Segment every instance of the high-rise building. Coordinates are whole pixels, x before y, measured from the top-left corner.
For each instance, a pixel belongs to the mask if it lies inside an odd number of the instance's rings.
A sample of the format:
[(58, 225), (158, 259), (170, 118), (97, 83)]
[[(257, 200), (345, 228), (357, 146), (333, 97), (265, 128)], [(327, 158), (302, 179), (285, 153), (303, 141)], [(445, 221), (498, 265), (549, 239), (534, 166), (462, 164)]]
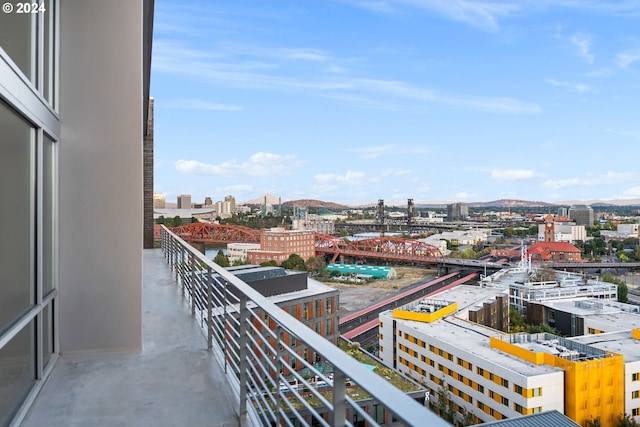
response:
[(191, 195), (187, 194), (182, 194), (177, 197), (177, 208), (180, 209), (190, 209), (191, 207)]
[(568, 213), (568, 211), (566, 207), (559, 207), (557, 212), (557, 216), (560, 217), (567, 217)]
[(574, 220), (577, 225), (583, 225), (588, 227), (593, 226), (594, 218), (594, 214), (593, 210), (590, 206), (584, 205), (572, 205), (568, 211), (568, 215), (570, 219)]
[(153, 197), (154, 201), (154, 208), (161, 209), (165, 209), (166, 205), (165, 195), (162, 193), (154, 193)]
[(210, 197), (205, 197), (204, 204), (204, 206), (211, 206), (213, 205), (212, 198)]
[(447, 205), (447, 220), (450, 221), (463, 220), (468, 218), (469, 214), (468, 209), (468, 205), (465, 203), (455, 203)]
[[(106, 350), (140, 350), (142, 345), (142, 303), (143, 193), (143, 136), (147, 134), (152, 6), (146, 1), (115, 0), (107, 2), (88, 2), (80, 0), (44, 0), (35, 14), (0, 13), (0, 183), (0, 199), (13, 201), (0, 207), (0, 217), (6, 225), (0, 244), (0, 391), (0, 425), (12, 424), (43, 385), (57, 354)], [(86, 203), (98, 199), (101, 203)]]

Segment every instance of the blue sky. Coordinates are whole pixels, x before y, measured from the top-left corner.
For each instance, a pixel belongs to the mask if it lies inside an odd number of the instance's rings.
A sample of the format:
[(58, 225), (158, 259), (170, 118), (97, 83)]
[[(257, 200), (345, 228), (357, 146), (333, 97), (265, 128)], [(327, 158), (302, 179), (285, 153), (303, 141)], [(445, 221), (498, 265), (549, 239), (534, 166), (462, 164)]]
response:
[(408, 197), (416, 201), (489, 201), (504, 198), (546, 201), (640, 199), (640, 1), (608, 0), (408, 0), (194, 1), (156, 0), (151, 90), (155, 100), (155, 189), (173, 202), (177, 194), (188, 193), (196, 203), (209, 196), (218, 201), (230, 193), (240, 202), (269, 193), (285, 201), (306, 198), (350, 204), (378, 201), (405, 203)]

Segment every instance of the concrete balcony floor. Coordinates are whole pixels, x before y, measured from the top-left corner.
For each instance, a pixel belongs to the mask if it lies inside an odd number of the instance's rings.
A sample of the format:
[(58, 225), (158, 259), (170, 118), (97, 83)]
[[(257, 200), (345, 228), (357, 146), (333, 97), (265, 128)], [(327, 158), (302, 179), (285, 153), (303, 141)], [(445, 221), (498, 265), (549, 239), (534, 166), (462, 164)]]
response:
[(222, 370), (212, 354), (207, 350), (205, 336), (199, 325), (199, 321), (191, 317), (189, 308), (181, 297), (179, 289), (171, 279), (171, 272), (159, 249), (144, 250), (143, 313), (143, 350), (139, 352), (113, 353), (106, 352), (78, 355), (61, 355), (48, 380), (22, 424), (26, 427), (57, 426), (63, 427), (86, 426), (189, 426), (234, 427), (240, 425), (233, 409), (236, 404), (227, 384)]

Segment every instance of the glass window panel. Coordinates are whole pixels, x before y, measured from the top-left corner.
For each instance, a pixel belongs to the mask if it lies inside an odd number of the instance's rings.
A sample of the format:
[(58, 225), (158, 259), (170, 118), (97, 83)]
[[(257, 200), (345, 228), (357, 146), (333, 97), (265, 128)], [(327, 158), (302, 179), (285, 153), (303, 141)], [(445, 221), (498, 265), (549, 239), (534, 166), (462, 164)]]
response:
[(36, 63), (35, 46), (35, 20), (38, 14), (24, 13), (17, 13), (17, 3), (13, 2), (2, 3), (12, 5), (14, 11), (11, 13), (0, 13), (0, 47), (7, 53), (9, 57), (18, 67), (32, 83), (35, 82), (35, 67)]
[(32, 250), (33, 246), (31, 229), (33, 223), (32, 206), (33, 158), (32, 153), (33, 141), (33, 131), (29, 124), (24, 121), (4, 104), (0, 103), (0, 155), (0, 222), (11, 226), (4, 227), (0, 244), (0, 332), (33, 304), (32, 267)]
[(44, 369), (46, 367), (53, 353), (53, 302), (44, 308), (42, 313), (43, 319), (42, 325), (43, 325), (42, 337), (43, 341), (42, 343), (43, 353), (43, 360), (42, 364)]
[(0, 426), (7, 426), (35, 382), (34, 356), (34, 322), (32, 321), (23, 329), (6, 345), (0, 349), (0, 397)]
[(42, 242), (43, 249), (42, 254), (43, 259), (42, 266), (42, 276), (43, 296), (53, 289), (54, 280), (53, 257), (55, 252), (54, 239), (54, 222), (55, 218), (54, 211), (54, 199), (53, 201), (55, 180), (54, 178), (55, 164), (54, 142), (45, 135), (43, 142), (43, 165), (42, 176), (43, 207)]
[(56, 30), (55, 25), (55, 0), (49, 0), (42, 3), (46, 8), (43, 18), (44, 22), (43, 34), (44, 38), (43, 47), (43, 95), (50, 105), (55, 106), (54, 94), (55, 86), (55, 63), (54, 59), (56, 54), (54, 41), (55, 39), (54, 35)]

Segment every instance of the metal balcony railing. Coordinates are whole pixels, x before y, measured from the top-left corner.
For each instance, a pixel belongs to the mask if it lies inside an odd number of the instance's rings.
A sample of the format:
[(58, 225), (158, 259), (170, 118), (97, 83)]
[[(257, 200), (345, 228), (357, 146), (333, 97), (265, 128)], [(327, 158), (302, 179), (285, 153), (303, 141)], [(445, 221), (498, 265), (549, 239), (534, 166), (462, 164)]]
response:
[[(185, 298), (189, 301), (193, 315), (199, 317), (207, 332), (208, 346), (223, 367), (233, 393), (237, 399), (237, 410), (240, 418), (252, 425), (265, 426), (344, 426), (365, 425), (449, 426), (445, 421), (377, 374), (372, 372), (356, 360), (270, 301), (243, 281), (213, 262), (163, 226), (161, 236), (161, 247)], [(300, 351), (300, 344), (320, 357), (324, 365), (332, 368), (331, 374), (306, 360), (304, 351)], [(381, 420), (381, 407), (387, 410), (386, 418)], [(303, 369), (294, 370), (291, 366), (294, 362)], [(292, 349), (291, 343), (296, 343), (296, 350)]]

